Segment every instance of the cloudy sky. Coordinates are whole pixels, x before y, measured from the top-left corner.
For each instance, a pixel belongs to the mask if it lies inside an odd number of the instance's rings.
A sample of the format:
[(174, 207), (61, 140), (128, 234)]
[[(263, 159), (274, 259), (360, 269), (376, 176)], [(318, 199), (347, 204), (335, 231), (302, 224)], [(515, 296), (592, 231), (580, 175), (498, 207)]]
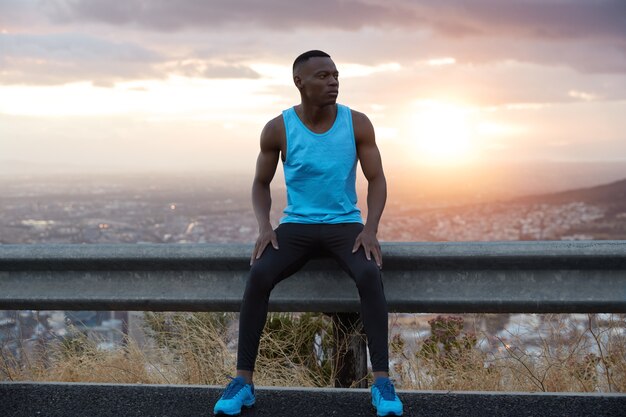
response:
[(323, 49), (333, 57), (340, 72), (340, 102), (366, 113), (374, 123), (385, 164), (390, 169), (410, 166), (447, 167), (533, 160), (594, 161), (626, 160), (626, 0), (422, 0), (328, 0), (306, 1), (280, 0), (0, 0), (0, 161), (7, 165), (26, 162), (93, 169), (188, 171), (194, 170), (251, 172), (257, 154), (259, 133), (266, 121), (300, 100), (291, 78), (291, 65), (295, 56), (309, 49)]

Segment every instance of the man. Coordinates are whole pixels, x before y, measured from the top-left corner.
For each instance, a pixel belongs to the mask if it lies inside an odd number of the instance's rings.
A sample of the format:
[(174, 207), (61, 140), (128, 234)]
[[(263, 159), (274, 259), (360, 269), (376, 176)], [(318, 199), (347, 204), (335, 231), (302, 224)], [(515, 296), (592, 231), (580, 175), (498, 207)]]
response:
[[(215, 414), (235, 415), (240, 413), (242, 406), (251, 407), (255, 401), (252, 378), (261, 334), (266, 320), (270, 292), (277, 283), (295, 273), (315, 254), (323, 251), (332, 255), (356, 283), (361, 301), (361, 317), (367, 338), (375, 381), (372, 387), (372, 402), (379, 416), (402, 415), (402, 405), (388, 376), (388, 312), (381, 278), (382, 256), (376, 234), (386, 199), (386, 182), (372, 124), (365, 115), (336, 103), (339, 85), (337, 68), (329, 55), (313, 49), (297, 57), (293, 65), (293, 80), (301, 95), (301, 104), (284, 111), (265, 126), (261, 134), (260, 148), (252, 190), (252, 201), (259, 228), (259, 235), (250, 260), (251, 268), (241, 307), (237, 363), (237, 377), (232, 380), (214, 407)], [(287, 206), (277, 228), (273, 229), (269, 219), (271, 203), (270, 185), (281, 157), (287, 188)], [(358, 206), (355, 185), (357, 160), (360, 164), (368, 182), (368, 216), (364, 226)]]

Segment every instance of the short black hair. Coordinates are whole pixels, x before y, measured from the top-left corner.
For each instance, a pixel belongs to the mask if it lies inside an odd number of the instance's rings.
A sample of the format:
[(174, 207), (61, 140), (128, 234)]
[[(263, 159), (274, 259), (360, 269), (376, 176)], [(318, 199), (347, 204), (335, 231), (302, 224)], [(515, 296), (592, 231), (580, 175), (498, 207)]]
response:
[(315, 57), (323, 57), (330, 58), (330, 55), (320, 50), (311, 50), (306, 52), (305, 52), (298, 56), (294, 61), (292, 70), (295, 72), (296, 68), (301, 64), (305, 62), (309, 59)]

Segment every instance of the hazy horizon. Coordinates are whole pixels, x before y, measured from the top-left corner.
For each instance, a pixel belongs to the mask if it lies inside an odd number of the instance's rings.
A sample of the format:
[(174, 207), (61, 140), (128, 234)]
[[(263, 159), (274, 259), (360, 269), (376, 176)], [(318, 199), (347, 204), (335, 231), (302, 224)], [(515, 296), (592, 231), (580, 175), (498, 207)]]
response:
[(626, 3), (622, 0), (473, 1), (449, 0), (439, 2), (392, 0), (380, 4), (365, 0), (307, 2), (267, 1), (138, 1), (113, 2), (78, 0), (0, 0), (0, 175), (57, 175), (63, 171), (80, 175), (97, 172), (207, 173), (252, 176), (259, 147), (259, 134), (267, 121), (301, 100), (290, 73), (294, 57), (309, 49), (322, 49), (331, 55), (340, 73), (339, 102), (367, 114), (373, 124), (386, 171), (393, 184), (430, 193), (515, 195), (595, 185), (617, 179), (626, 155), (626, 24)]
[[(498, 166), (483, 167), (479, 172), (470, 166), (449, 168), (436, 172), (427, 167), (397, 168), (386, 168), (389, 195), (388, 200), (390, 205), (397, 201), (438, 201), (479, 202), (592, 187), (626, 179), (626, 161), (599, 162), (595, 161), (580, 162), (552, 161), (525, 161), (511, 164), (504, 162)], [(0, 189), (8, 187), (15, 189), (22, 184), (66, 184), (69, 191), (77, 184), (82, 184), (86, 187), (112, 186), (129, 188), (138, 184), (169, 184), (176, 181), (208, 184), (227, 187), (238, 193), (249, 193), (254, 173), (253, 165), (246, 171), (216, 169), (196, 170), (148, 169), (129, 171), (112, 168), (99, 170), (79, 165), (69, 166), (47, 164), (41, 165), (15, 161), (6, 165), (0, 158)], [(280, 164), (272, 183), (273, 197), (281, 196), (284, 192), (284, 178)], [(362, 173), (358, 170), (357, 183), (361, 201), (365, 199), (367, 183)]]

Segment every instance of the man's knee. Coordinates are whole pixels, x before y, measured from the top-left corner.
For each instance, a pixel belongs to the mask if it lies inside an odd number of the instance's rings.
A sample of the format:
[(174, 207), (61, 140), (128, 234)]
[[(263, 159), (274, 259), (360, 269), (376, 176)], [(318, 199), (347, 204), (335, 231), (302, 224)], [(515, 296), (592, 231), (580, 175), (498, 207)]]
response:
[(251, 291), (255, 293), (270, 293), (274, 286), (274, 280), (275, 278), (270, 271), (263, 267), (263, 264), (259, 262), (255, 262), (252, 266), (250, 270), (246, 286), (246, 292)]
[(360, 292), (365, 291), (379, 290), (381, 287), (381, 275), (380, 270), (377, 265), (373, 262), (367, 261), (359, 270), (355, 277), (356, 284)]

